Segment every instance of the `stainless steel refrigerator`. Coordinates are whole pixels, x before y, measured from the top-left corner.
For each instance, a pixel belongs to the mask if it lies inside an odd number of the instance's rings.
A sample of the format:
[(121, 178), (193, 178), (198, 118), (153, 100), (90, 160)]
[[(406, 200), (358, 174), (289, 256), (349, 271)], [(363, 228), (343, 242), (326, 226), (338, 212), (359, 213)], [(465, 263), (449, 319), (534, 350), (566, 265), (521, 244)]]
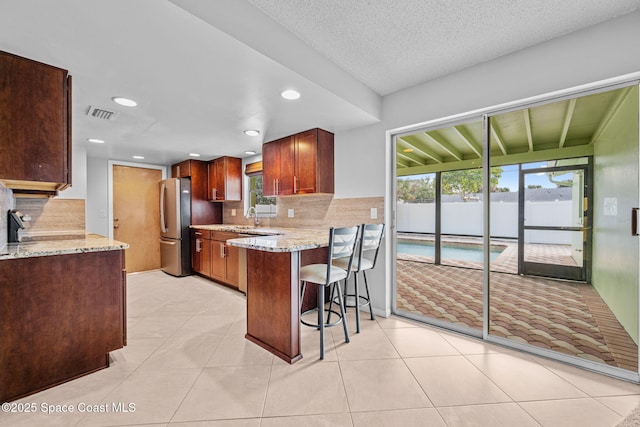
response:
[(188, 178), (172, 178), (160, 181), (160, 220), (161, 234), (160, 243), (161, 267), (164, 272), (176, 276), (186, 276), (191, 274), (190, 245), (191, 203), (191, 184)]

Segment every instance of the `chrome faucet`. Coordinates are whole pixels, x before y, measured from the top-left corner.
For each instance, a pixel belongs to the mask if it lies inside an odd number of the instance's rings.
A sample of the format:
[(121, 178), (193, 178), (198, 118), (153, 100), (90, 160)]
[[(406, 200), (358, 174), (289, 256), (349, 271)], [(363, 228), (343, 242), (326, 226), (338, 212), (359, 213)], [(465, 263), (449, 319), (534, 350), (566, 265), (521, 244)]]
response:
[(256, 208), (254, 206), (250, 206), (245, 216), (247, 219), (251, 217), (252, 216), (252, 212), (253, 210), (254, 225), (256, 228), (259, 224), (259, 219), (258, 217)]

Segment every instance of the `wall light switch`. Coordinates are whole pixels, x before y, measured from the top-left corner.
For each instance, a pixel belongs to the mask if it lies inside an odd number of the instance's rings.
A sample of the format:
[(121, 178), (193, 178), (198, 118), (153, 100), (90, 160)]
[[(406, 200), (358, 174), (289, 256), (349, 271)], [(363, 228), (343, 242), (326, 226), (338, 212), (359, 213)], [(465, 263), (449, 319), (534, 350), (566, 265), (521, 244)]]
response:
[(371, 219), (377, 219), (377, 208), (371, 208), (370, 211), (370, 215)]
[(288, 209), (288, 216), (289, 218), (293, 218), (294, 216), (294, 209)]
[(236, 209), (231, 209), (231, 216), (236, 216)]
[(99, 212), (99, 218), (106, 218), (107, 216), (107, 214), (106, 210), (102, 209), (100, 209)]

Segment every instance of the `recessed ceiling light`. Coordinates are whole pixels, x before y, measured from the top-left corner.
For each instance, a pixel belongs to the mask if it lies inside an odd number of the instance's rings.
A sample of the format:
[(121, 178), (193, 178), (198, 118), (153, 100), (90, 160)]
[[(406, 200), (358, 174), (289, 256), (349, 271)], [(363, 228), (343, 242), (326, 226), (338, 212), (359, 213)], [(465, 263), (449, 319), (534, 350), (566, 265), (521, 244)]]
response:
[(93, 138), (88, 138), (87, 141), (94, 143), (96, 143), (101, 144), (105, 142), (104, 140)]
[(414, 149), (410, 148), (405, 148), (407, 149), (403, 149), (403, 152), (409, 153), (414, 151)]
[(133, 107), (137, 106), (137, 102), (133, 100), (127, 98), (121, 97), (115, 97), (114, 96), (113, 101), (121, 105), (129, 107)]
[(200, 157), (200, 154), (196, 153), (189, 153), (189, 156), (194, 157)]
[(144, 159), (144, 156), (142, 156), (134, 155), (133, 158), (136, 159)]
[(255, 155), (256, 153), (257, 152), (252, 150), (249, 150), (245, 151), (245, 154), (251, 155)]
[(291, 89), (282, 92), (281, 95), (284, 99), (291, 100), (295, 100), (299, 99), (301, 95), (298, 91)]
[(244, 133), (249, 136), (257, 136), (261, 133), (257, 130), (245, 130)]

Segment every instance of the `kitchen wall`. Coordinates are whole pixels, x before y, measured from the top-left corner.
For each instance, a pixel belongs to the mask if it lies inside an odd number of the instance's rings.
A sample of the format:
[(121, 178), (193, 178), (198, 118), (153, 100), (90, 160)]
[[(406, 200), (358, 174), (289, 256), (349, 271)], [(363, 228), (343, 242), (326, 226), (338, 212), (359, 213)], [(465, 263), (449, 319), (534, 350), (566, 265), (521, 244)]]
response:
[(16, 198), (16, 209), (23, 214), (29, 214), (31, 218), (30, 222), (25, 222), (25, 228), (21, 233), (23, 241), (43, 239), (62, 239), (85, 236), (85, 200), (81, 199), (45, 198)]
[[(277, 213), (275, 218), (259, 218), (260, 226), (290, 228), (321, 228), (351, 226), (366, 223), (384, 223), (384, 197), (352, 198), (337, 199), (331, 194), (314, 195), (277, 196)], [(253, 225), (253, 218), (245, 219), (244, 214), (244, 202), (225, 202), (223, 210), (223, 223), (249, 225)], [(371, 208), (376, 210), (376, 219), (371, 218)], [(293, 210), (293, 218), (289, 217), (289, 210)], [(236, 209), (236, 216), (232, 216), (232, 209)]]
[(0, 252), (4, 249), (7, 244), (8, 232), (8, 212), (15, 208), (15, 200), (13, 196), (13, 192), (5, 187), (1, 182), (0, 185), (0, 223), (4, 225), (0, 227)]

